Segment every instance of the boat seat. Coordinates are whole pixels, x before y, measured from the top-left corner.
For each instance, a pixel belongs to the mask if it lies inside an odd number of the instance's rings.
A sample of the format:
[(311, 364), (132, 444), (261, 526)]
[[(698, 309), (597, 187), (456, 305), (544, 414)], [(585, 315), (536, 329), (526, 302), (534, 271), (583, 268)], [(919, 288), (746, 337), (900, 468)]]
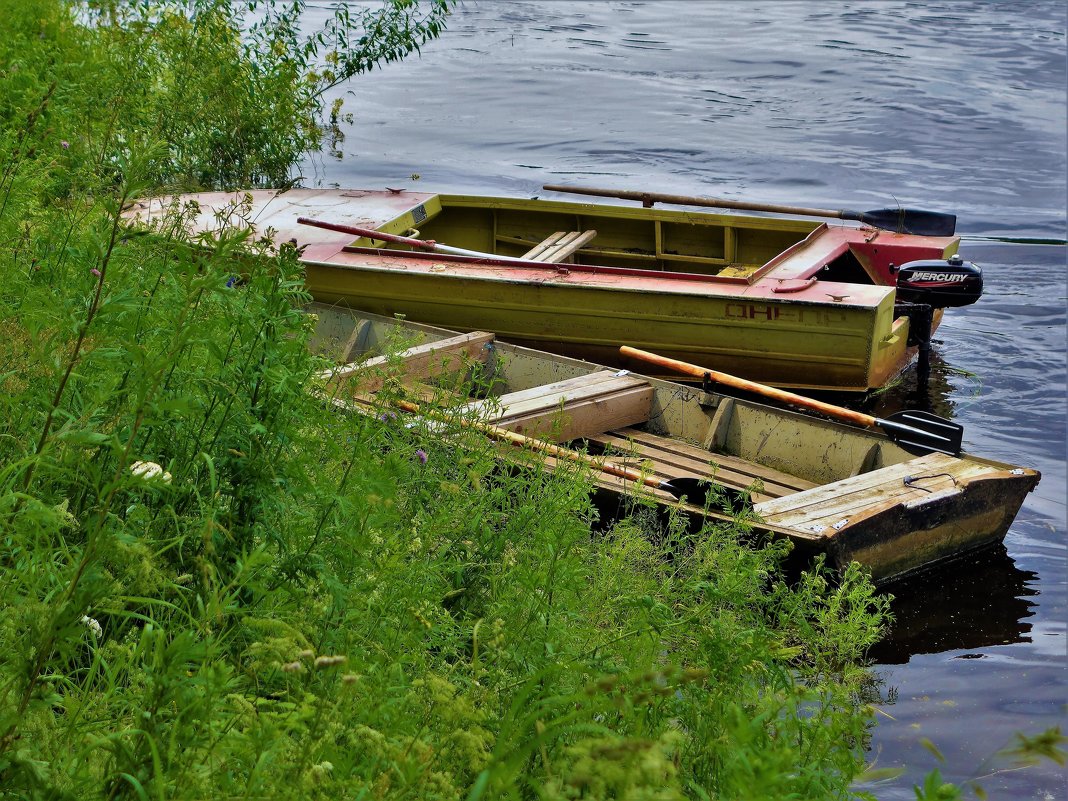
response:
[(412, 347), (395, 356), (382, 355), (365, 361), (344, 364), (321, 371), (319, 376), (332, 392), (336, 392), (352, 378), (358, 377), (360, 392), (366, 396), (380, 390), (391, 375), (399, 380), (406, 381), (418, 380), (429, 382), (448, 374), (463, 370), (476, 361), (486, 365), (495, 335), (491, 333), (476, 331), (426, 343)]
[(568, 232), (560, 231), (552, 234), (536, 246), (524, 254), (521, 258), (529, 260), (550, 263), (559, 263), (570, 257), (578, 250), (594, 238), (597, 234), (596, 230), (591, 229), (583, 232), (576, 231)]
[(610, 371), (597, 372), (506, 394), (496, 399), (477, 401), (467, 404), (463, 411), (476, 414), (496, 426), (528, 436), (560, 442), (565, 442), (620, 426), (634, 425), (649, 419), (654, 391), (651, 385), (643, 379)]
[(1000, 469), (977, 460), (963, 459), (939, 453), (934, 453), (812, 488), (793, 495), (760, 503), (755, 507), (762, 519), (776, 525), (801, 528), (807, 532), (832, 534), (849, 521), (895, 505), (921, 502), (939, 493), (955, 492), (970, 480)]

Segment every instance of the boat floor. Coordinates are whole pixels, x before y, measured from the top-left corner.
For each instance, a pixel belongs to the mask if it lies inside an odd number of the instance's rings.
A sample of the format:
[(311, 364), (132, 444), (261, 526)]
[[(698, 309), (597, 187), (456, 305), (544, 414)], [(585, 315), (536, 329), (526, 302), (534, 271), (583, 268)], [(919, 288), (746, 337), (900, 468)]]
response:
[[(674, 439), (653, 434), (631, 427), (607, 431), (587, 437), (587, 441), (614, 461), (625, 466), (647, 471), (651, 475), (664, 481), (680, 477), (692, 477), (708, 479), (736, 492), (747, 492), (754, 503), (778, 498), (816, 487), (814, 483), (735, 456), (715, 454), (704, 448)], [(670, 493), (657, 489), (653, 493), (665, 501), (674, 497)]]

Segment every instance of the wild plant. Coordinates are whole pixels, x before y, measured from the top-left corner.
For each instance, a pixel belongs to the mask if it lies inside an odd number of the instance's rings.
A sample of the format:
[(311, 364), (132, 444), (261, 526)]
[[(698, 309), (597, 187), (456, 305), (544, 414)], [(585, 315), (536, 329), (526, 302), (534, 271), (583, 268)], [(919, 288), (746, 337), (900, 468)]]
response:
[[(360, 48), (359, 39), (321, 40), (302, 51), (294, 25), (304, 4), (265, 13), (259, 41), (236, 37), (240, 15), (224, 2), (158, 5), (12, 0), (16, 11), (0, 51), (0, 531), (0, 798), (498, 798), (847, 797), (871, 719), (858, 660), (885, 620), (885, 607), (859, 570), (831, 582), (818, 565), (797, 584), (784, 580), (782, 543), (754, 543), (744, 507), (729, 522), (694, 531), (681, 520), (642, 515), (597, 521), (588, 469), (494, 443), (466, 424), (457, 398), (492, 393), (492, 372), (411, 392), (391, 357), (382, 364), (380, 403), (357, 415), (329, 403), (318, 375), (330, 364), (308, 348), (314, 327), (295, 249), (251, 235), (240, 196), (219, 234), (192, 240), (183, 230), (196, 208), (179, 206), (151, 236), (120, 219), (127, 201), (161, 183), (267, 183), (289, 179), (298, 150), (318, 140), (309, 116), (329, 82), (409, 52), (439, 30), (441, 2), (420, 18), (417, 5), (397, 1), (366, 24), (397, 27), (399, 40), (382, 33), (361, 62), (354, 51), (320, 74), (303, 72), (323, 52)], [(415, 400), (441, 414), (411, 415), (393, 399)], [(247, 41), (277, 43), (254, 62)]]

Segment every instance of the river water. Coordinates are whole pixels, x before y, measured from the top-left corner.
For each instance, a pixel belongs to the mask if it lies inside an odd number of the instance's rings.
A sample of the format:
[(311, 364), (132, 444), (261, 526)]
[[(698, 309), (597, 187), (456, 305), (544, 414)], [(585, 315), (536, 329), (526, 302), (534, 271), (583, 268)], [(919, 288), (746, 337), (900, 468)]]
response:
[[(306, 163), (304, 184), (534, 196), (545, 183), (571, 183), (836, 208), (920, 207), (957, 213), (963, 256), (984, 266), (987, 292), (977, 305), (950, 311), (937, 335), (928, 403), (964, 425), (967, 451), (1040, 469), (1044, 479), (1025, 504), (1001, 550), (892, 588), (896, 621), (890, 637), (873, 652), (883, 693), (869, 751), (875, 767), (904, 768), (902, 775), (863, 786), (881, 799), (914, 799), (912, 788), (933, 767), (954, 782), (978, 781), (993, 798), (1064, 798), (1063, 770), (1049, 762), (1022, 770), (997, 752), (1019, 732), (1031, 734), (1065, 722), (1066, 692), (1066, 254), (1063, 245), (1000, 242), (996, 238), (1064, 240), (1066, 196), (1066, 14), (1063, 2), (978, 2), (674, 0), (631, 1), (465, 0), (451, 18), (447, 32), (417, 57), (358, 78), (339, 90), (354, 118), (334, 151)], [(916, 404), (914, 376), (908, 376), (871, 410), (877, 415)], [(924, 737), (938, 748), (944, 762), (923, 745)]]

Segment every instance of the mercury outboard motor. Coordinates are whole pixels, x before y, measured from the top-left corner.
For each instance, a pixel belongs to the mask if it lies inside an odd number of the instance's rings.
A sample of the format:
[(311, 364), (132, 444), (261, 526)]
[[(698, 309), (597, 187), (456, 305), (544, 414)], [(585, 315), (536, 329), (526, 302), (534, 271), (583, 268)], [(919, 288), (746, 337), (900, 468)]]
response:
[(900, 266), (897, 271), (897, 298), (900, 302), (922, 304), (935, 308), (959, 307), (975, 303), (982, 296), (983, 280), (981, 268), (973, 263), (964, 261), (958, 254), (946, 260), (928, 260), (912, 261)]
[(975, 303), (982, 295), (983, 281), (981, 268), (973, 263), (964, 261), (959, 255), (955, 254), (946, 260), (921, 260), (909, 262), (896, 269), (897, 276), (895, 313), (907, 316), (910, 321), (908, 345), (918, 347), (918, 378), (921, 391), (926, 391), (929, 372), (929, 356), (934, 309), (965, 306)]

